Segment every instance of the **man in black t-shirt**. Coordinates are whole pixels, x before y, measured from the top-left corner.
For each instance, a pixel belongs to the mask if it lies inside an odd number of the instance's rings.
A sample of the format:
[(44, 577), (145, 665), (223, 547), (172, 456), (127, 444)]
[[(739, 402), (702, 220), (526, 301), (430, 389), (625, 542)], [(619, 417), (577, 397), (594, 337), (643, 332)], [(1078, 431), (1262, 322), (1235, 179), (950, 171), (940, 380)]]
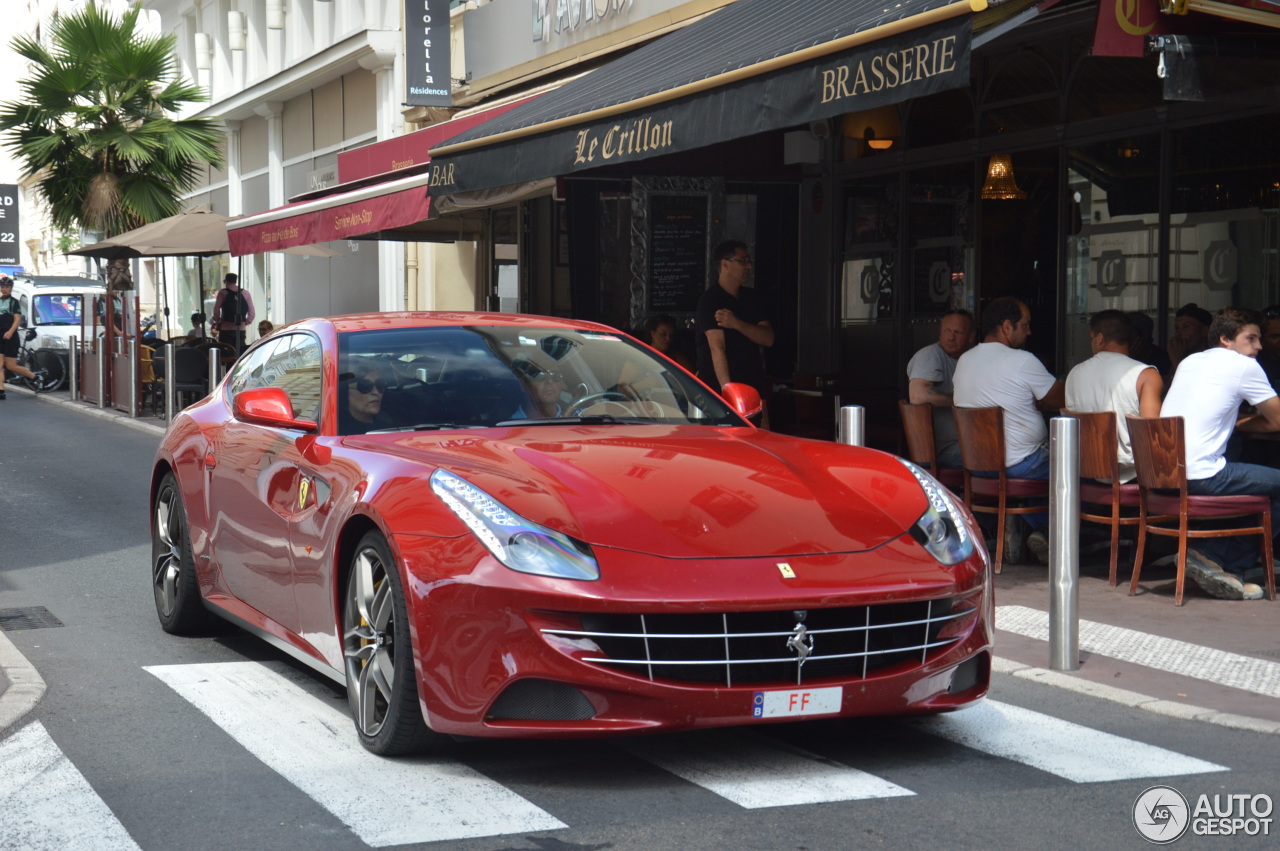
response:
[(756, 387), (763, 395), (766, 389), (761, 347), (774, 345), (775, 333), (753, 289), (743, 286), (753, 265), (745, 244), (739, 241), (727, 241), (718, 245), (713, 255), (718, 265), (718, 278), (701, 296), (696, 309), (697, 367), (699, 377), (713, 388), (719, 389), (729, 382), (745, 383)]

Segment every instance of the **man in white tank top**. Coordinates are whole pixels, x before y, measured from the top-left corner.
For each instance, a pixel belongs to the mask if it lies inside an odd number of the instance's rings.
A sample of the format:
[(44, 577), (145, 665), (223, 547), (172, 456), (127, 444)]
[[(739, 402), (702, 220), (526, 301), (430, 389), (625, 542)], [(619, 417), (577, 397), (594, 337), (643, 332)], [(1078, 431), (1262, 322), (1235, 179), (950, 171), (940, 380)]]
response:
[(1132, 324), (1123, 312), (1116, 310), (1103, 310), (1090, 318), (1090, 340), (1093, 356), (1072, 369), (1066, 380), (1066, 400), (1068, 409), (1080, 412), (1115, 411), (1117, 422), (1118, 457), (1121, 482), (1129, 482), (1136, 477), (1125, 415), (1156, 417), (1160, 415), (1163, 382), (1156, 368), (1130, 357), (1129, 350), (1135, 333)]

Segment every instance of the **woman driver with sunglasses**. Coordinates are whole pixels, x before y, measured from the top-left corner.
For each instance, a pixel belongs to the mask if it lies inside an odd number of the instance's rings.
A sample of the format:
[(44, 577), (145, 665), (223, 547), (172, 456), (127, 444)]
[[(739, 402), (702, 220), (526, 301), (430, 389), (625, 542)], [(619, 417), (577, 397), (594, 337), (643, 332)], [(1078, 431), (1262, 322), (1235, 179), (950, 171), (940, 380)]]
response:
[(380, 370), (376, 365), (353, 363), (349, 378), (346, 382), (345, 405), (340, 405), (339, 418), (339, 433), (344, 434), (360, 434), (394, 425), (390, 418), (382, 413), (382, 404), (387, 388), (386, 382), (382, 379)]

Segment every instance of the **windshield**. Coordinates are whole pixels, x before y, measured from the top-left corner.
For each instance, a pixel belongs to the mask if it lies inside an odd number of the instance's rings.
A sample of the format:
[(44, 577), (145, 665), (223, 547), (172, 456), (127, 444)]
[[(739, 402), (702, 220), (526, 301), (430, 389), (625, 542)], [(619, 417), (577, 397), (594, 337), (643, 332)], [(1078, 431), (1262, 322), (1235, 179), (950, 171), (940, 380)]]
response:
[(81, 322), (82, 296), (75, 294), (42, 293), (32, 296), (32, 322), (38, 326), (79, 326)]
[(718, 397), (678, 367), (617, 332), (596, 332), (549, 328), (473, 326), (374, 330), (345, 333), (339, 337), (339, 434), (353, 434), (373, 431), (611, 422), (745, 426), (744, 421)]

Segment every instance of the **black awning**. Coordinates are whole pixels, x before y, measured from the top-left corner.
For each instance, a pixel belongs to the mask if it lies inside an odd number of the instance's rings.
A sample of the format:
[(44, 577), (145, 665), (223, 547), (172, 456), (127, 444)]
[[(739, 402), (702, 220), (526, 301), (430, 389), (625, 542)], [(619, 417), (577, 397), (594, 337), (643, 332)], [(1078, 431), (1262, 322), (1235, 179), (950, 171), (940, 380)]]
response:
[(457, 137), (432, 150), (432, 195), (479, 189), (675, 153), (969, 85), (970, 20), (967, 14), (986, 8), (986, 0), (905, 0), (809, 0), (798, 4), (781, 0), (741, 0)]

